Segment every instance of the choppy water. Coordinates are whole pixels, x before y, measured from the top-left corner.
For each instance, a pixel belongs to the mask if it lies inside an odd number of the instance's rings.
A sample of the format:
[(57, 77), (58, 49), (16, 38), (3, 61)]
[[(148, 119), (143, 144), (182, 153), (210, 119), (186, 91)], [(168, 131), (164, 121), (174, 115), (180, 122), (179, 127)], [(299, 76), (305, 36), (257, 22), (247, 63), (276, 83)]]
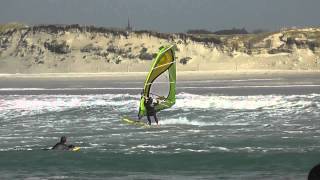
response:
[[(177, 104), (172, 108), (159, 113), (160, 127), (143, 128), (124, 124), (120, 121), (122, 116), (136, 116), (139, 98), (139, 85), (131, 82), (118, 87), (110, 85), (105, 87), (29, 88), (4, 87), (0, 89), (0, 179), (306, 179), (308, 171), (316, 164), (320, 162), (320, 97), (319, 84), (285, 83), (276, 79), (250, 80), (241, 80), (207, 81), (185, 81), (178, 84)], [(55, 145), (61, 135), (67, 135), (69, 143), (82, 147), (79, 153), (47, 151), (40, 150)]]

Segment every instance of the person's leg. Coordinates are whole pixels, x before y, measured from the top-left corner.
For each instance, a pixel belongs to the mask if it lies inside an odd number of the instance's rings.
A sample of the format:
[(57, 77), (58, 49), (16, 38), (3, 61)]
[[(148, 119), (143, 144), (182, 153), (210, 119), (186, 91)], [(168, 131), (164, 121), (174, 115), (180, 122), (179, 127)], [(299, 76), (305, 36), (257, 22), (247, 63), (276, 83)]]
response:
[(155, 112), (154, 115), (154, 119), (157, 125), (158, 125), (158, 120)]
[(151, 120), (149, 115), (147, 115), (148, 124), (151, 125)]

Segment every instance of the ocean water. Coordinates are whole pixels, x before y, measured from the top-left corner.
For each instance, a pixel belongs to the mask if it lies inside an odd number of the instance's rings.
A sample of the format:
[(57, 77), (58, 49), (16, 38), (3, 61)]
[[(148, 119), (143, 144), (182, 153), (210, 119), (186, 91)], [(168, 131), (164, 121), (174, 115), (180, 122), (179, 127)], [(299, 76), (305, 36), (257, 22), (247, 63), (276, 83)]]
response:
[[(284, 78), (247, 78), (214, 80), (178, 81), (177, 90), (177, 102), (172, 108), (158, 113), (161, 125), (147, 128), (125, 124), (120, 121), (123, 116), (136, 117), (140, 94), (141, 81), (106, 82), (102, 81), (73, 81), (69, 83), (62, 81), (54, 81), (50, 82), (26, 80), (21, 83), (2, 81), (0, 88), (0, 179), (184, 179), (273, 179), (306, 179), (310, 169), (320, 162), (320, 84), (318, 78), (291, 79)], [(81, 147), (80, 152), (62, 152), (41, 150), (53, 146), (63, 134), (68, 137), (68, 143)]]

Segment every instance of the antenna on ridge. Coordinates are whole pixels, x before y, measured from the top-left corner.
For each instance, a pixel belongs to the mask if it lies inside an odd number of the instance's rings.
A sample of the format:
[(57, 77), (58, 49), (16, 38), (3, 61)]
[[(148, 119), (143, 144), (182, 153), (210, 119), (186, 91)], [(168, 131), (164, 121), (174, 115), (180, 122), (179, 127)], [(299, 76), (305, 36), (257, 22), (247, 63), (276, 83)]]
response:
[(130, 23), (130, 20), (128, 16), (128, 23), (126, 29), (126, 31), (130, 31), (128, 32), (132, 31), (133, 28), (132, 27)]

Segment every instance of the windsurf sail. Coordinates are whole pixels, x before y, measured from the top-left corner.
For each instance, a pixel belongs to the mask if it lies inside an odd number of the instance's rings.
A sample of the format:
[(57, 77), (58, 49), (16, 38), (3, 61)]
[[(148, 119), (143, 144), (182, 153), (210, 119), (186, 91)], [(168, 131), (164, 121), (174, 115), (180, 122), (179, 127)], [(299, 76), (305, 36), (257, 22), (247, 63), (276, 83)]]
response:
[(144, 97), (151, 97), (156, 98), (161, 100), (160, 103), (155, 106), (157, 112), (171, 107), (175, 104), (176, 96), (176, 72), (175, 49), (175, 45), (169, 45), (165, 46), (159, 47), (159, 51), (156, 56), (152, 63), (152, 65), (145, 81), (143, 90), (141, 94), (140, 104), (138, 116), (142, 117), (146, 115), (146, 109), (144, 103)]

